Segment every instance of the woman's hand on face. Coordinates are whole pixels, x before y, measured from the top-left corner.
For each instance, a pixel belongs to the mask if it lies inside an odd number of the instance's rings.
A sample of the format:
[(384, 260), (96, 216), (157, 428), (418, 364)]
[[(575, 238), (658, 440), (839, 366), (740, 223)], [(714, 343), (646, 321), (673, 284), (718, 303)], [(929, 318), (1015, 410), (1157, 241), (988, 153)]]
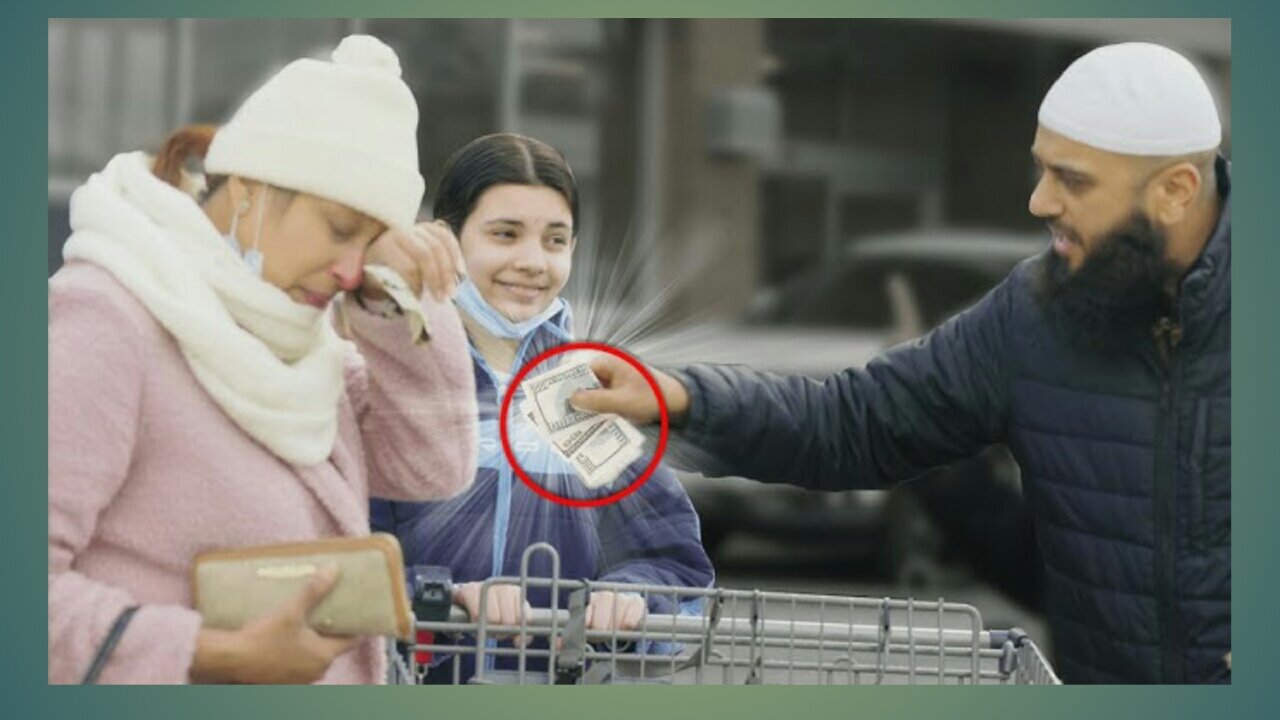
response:
[[(488, 597), (484, 615), (488, 625), (518, 626), (531, 612), (531, 607), (522, 596), (520, 587), (515, 585), (494, 584), (489, 586), (487, 591)], [(464, 608), (474, 623), (479, 621), (480, 613), (482, 582), (472, 582), (458, 585), (454, 589), (454, 603)], [(528, 636), (513, 637), (513, 644), (517, 647), (524, 647), (528, 642)]]
[(293, 598), (276, 611), (255, 620), (236, 631), (201, 630), (190, 675), (194, 682), (216, 682), (286, 684), (311, 683), (321, 679), (334, 660), (360, 642), (358, 637), (337, 637), (322, 635), (308, 625), (307, 616), (332, 590), (338, 580), (338, 568), (330, 567), (321, 571)]
[[(365, 263), (385, 265), (400, 274), (416, 296), (422, 296), (425, 287), (437, 301), (442, 302), (454, 294), (460, 281), (466, 274), (459, 243), (447, 223), (442, 220), (428, 223), (420, 223), (408, 231), (388, 229), (371, 244), (365, 256)], [(386, 296), (376, 279), (366, 273), (361, 292), (367, 298), (380, 299)]]

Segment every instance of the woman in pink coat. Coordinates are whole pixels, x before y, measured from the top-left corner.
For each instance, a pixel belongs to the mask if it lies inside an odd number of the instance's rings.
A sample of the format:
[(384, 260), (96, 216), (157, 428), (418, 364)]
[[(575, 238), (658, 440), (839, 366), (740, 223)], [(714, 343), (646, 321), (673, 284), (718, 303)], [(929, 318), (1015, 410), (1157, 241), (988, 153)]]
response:
[[(417, 110), (392, 51), (372, 37), (352, 36), (334, 50), (332, 61), (297, 60), (274, 76), (220, 129), (188, 128), (173, 135), (155, 158), (139, 153), (119, 155), (74, 193), (65, 264), (49, 284), (49, 681), (79, 682), (123, 609), (139, 606), (100, 673), (100, 682), (378, 682), (385, 669), (381, 639), (324, 637), (306, 626), (305, 615), (337, 579), (323, 572), (293, 602), (235, 632), (203, 628), (188, 588), (192, 557), (204, 550), (368, 534), (368, 494), (408, 500), (442, 499), (466, 489), (475, 473), (476, 414), (473, 373), (462, 325), (449, 301), (460, 265), (453, 236), (443, 226), (413, 226), (424, 189), (415, 165)], [(401, 309), (362, 270), (366, 263), (387, 264), (421, 292), (430, 339), (414, 338)], [(182, 172), (190, 155), (204, 158), (204, 181)]]

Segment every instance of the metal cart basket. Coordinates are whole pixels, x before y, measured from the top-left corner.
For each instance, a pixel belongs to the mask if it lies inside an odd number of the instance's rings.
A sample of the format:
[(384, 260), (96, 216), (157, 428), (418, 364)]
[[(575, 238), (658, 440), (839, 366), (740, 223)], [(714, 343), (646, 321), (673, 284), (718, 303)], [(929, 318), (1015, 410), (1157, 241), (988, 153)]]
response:
[[(535, 609), (517, 626), (494, 626), (484, 621), (488, 593), (482, 588), (480, 620), (473, 622), (464, 610), (448, 605), (433, 618), (417, 617), (418, 640), (392, 655), (393, 683), (508, 684), (1061, 684), (1036, 644), (1019, 629), (985, 629), (979, 611), (970, 605), (947, 602), (705, 588), (680, 588), (560, 579), (559, 558), (552, 546), (540, 542), (525, 550), (520, 577), (491, 578), (482, 586), (516, 585), (526, 597), (530, 589), (544, 589), (561, 609)], [(673, 607), (671, 615), (649, 612), (633, 630), (587, 630), (585, 609), (592, 592), (636, 593), (649, 606)], [(551, 556), (551, 577), (530, 577), (529, 559), (539, 552)], [(510, 642), (521, 635), (526, 643)]]

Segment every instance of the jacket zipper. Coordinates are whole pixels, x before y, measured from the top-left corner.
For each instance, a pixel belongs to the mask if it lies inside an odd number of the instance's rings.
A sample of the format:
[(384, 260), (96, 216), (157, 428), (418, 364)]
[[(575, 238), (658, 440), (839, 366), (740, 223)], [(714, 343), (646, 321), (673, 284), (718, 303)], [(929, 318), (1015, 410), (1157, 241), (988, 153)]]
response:
[(1155, 563), (1161, 660), (1161, 682), (1166, 683), (1179, 683), (1182, 674), (1178, 648), (1175, 597), (1175, 591), (1176, 459), (1176, 408), (1178, 385), (1176, 353), (1181, 336), (1181, 327), (1172, 318), (1164, 317), (1156, 325), (1157, 346), (1165, 373), (1162, 383), (1162, 393), (1158, 428), (1154, 494), (1156, 514), (1155, 519)]
[(1207, 399), (1202, 399), (1197, 402), (1194, 421), (1190, 460), (1191, 480), (1191, 503), (1189, 523), (1189, 548), (1197, 554), (1205, 552), (1207, 543), (1205, 538), (1204, 521), (1206, 488), (1205, 488), (1209, 449), (1208, 428), (1209, 405)]
[[(500, 462), (498, 475), (499, 485), (495, 500), (495, 519), (493, 537), (492, 575), (496, 577), (505, 574), (505, 563), (511, 507), (515, 479), (513, 470)], [(523, 365), (522, 359), (528, 352), (534, 333), (529, 333), (521, 341), (517, 347), (514, 361), (507, 377), (512, 379)], [(498, 381), (495, 374), (485, 361), (485, 368), (495, 389), (495, 403), (500, 413), (504, 393), (502, 385)]]

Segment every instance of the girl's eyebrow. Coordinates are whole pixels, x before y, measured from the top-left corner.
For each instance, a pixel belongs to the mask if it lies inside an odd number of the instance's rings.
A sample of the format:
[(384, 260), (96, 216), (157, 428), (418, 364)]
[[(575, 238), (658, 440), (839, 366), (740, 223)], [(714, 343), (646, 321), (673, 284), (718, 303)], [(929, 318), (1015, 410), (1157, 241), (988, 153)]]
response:
[[(484, 225), (510, 225), (525, 228), (525, 223), (521, 220), (516, 219), (496, 218), (484, 222)], [(569, 229), (569, 224), (562, 221), (553, 221), (547, 225), (547, 229)]]

